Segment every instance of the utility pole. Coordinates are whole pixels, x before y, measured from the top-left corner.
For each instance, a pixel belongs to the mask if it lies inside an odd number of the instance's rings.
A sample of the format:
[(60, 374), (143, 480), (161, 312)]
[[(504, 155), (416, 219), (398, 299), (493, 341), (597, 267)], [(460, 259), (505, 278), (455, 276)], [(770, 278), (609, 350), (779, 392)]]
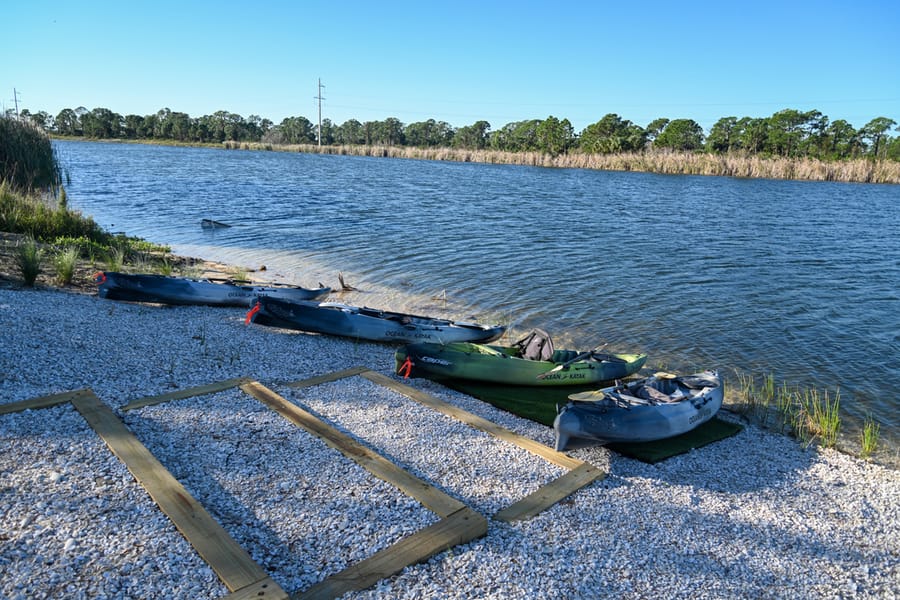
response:
[(322, 96), (322, 90), (325, 86), (321, 83), (321, 79), (319, 77), (318, 82), (318, 95), (315, 97), (318, 101), (318, 130), (317, 134), (318, 142), (318, 146), (321, 147), (322, 141), (322, 100), (325, 100)]
[(18, 104), (18, 97), (19, 93), (17, 91), (15, 87), (14, 90), (14, 96), (15, 110), (17, 121), (19, 117)]

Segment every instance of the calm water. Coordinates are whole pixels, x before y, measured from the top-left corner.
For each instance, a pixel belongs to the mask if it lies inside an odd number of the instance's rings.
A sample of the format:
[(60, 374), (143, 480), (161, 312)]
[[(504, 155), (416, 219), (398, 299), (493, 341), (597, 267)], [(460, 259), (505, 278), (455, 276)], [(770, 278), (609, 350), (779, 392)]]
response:
[[(509, 323), (515, 337), (536, 326), (548, 330), (560, 346), (587, 348), (606, 342), (610, 351), (646, 351), (650, 369), (682, 370), (715, 367), (727, 373), (773, 373), (779, 382), (839, 392), (849, 429), (871, 412), (882, 424), (882, 437), (896, 444), (900, 398), (900, 186), (794, 182), (548, 169), (371, 158), (73, 142), (58, 142), (59, 156), (72, 181), (67, 188), (70, 204), (94, 218), (103, 227), (171, 245), (176, 252), (251, 267), (267, 264), (269, 274), (303, 285), (337, 285), (337, 273), (364, 292), (343, 297), (357, 304)], [(233, 228), (206, 232), (199, 225), (203, 217), (233, 224)]]

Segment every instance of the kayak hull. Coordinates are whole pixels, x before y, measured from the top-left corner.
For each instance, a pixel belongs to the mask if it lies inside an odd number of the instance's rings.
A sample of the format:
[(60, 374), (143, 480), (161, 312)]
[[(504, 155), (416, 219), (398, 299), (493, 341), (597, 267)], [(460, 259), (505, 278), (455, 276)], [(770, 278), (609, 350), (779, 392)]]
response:
[[(681, 378), (671, 376), (661, 379), (660, 374), (623, 385), (568, 396), (570, 400), (559, 412), (554, 421), (557, 451), (564, 450), (572, 438), (588, 439), (602, 444), (621, 442), (648, 442), (681, 435), (712, 419), (721, 408), (724, 398), (724, 384), (716, 371), (706, 371)], [(652, 395), (639, 392), (647, 386), (657, 391)]]
[(128, 274), (116, 272), (100, 272), (95, 275), (99, 297), (114, 300), (160, 303), (174, 305), (202, 305), (247, 307), (260, 296), (273, 296), (286, 299), (303, 300), (311, 300), (322, 297), (330, 292), (330, 288), (324, 287), (313, 289), (291, 286), (240, 285), (232, 282), (221, 282), (148, 274)]
[(437, 344), (420, 343), (408, 345), (395, 353), (396, 367), (399, 373), (409, 376), (418, 376), (436, 379), (460, 379), (521, 386), (568, 386), (607, 382), (628, 376), (638, 371), (646, 361), (646, 354), (593, 354), (603, 360), (591, 358), (575, 361), (554, 372), (552, 371), (580, 353), (573, 351), (559, 350), (548, 360), (532, 360), (516, 357), (520, 349), (513, 347), (488, 345), (475, 343)]
[(378, 342), (405, 343), (420, 341), (443, 342), (447, 343), (465, 340), (477, 340), (492, 341), (503, 335), (505, 326), (496, 325), (490, 326), (393, 312), (376, 309), (332, 303), (300, 302), (288, 302), (269, 297), (262, 297), (248, 316), (250, 321), (257, 324)]

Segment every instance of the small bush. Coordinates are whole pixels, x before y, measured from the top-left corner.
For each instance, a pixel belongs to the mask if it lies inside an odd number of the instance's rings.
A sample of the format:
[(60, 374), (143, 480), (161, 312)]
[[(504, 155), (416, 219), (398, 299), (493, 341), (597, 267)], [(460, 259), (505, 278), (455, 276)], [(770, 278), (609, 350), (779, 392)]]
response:
[(68, 285), (72, 283), (74, 276), (76, 263), (79, 256), (79, 250), (75, 247), (67, 247), (56, 254), (54, 261), (58, 283), (62, 285)]
[(16, 255), (16, 262), (26, 286), (33, 287), (40, 271), (43, 252), (33, 238), (27, 237), (22, 244), (19, 245)]

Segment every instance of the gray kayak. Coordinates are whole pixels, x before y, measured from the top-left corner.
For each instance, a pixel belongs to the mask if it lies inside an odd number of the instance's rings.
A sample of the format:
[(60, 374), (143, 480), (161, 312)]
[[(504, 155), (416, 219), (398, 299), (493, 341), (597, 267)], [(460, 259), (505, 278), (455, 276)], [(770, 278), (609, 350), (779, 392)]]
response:
[(257, 303), (248, 314), (248, 322), (264, 325), (373, 341), (409, 343), (425, 341), (439, 343), (466, 341), (482, 342), (493, 341), (501, 336), (506, 328), (500, 325), (488, 325), (401, 313), (337, 303), (291, 302), (265, 296), (259, 298)]
[(255, 284), (245, 284), (228, 280), (220, 282), (204, 279), (193, 279), (150, 274), (129, 274), (117, 272), (97, 272), (93, 278), (98, 285), (98, 295), (104, 299), (159, 303), (175, 305), (200, 305), (248, 307), (260, 296), (270, 296), (291, 300), (311, 300), (322, 297), (332, 290), (327, 287), (310, 289), (297, 286), (274, 284), (261, 285)]
[(599, 390), (568, 395), (569, 401), (559, 412), (554, 421), (557, 451), (563, 451), (573, 437), (602, 443), (654, 441), (686, 433), (712, 418), (721, 408), (724, 397), (724, 384), (716, 371), (704, 371), (693, 375), (678, 376), (667, 373), (658, 373), (650, 377)]

